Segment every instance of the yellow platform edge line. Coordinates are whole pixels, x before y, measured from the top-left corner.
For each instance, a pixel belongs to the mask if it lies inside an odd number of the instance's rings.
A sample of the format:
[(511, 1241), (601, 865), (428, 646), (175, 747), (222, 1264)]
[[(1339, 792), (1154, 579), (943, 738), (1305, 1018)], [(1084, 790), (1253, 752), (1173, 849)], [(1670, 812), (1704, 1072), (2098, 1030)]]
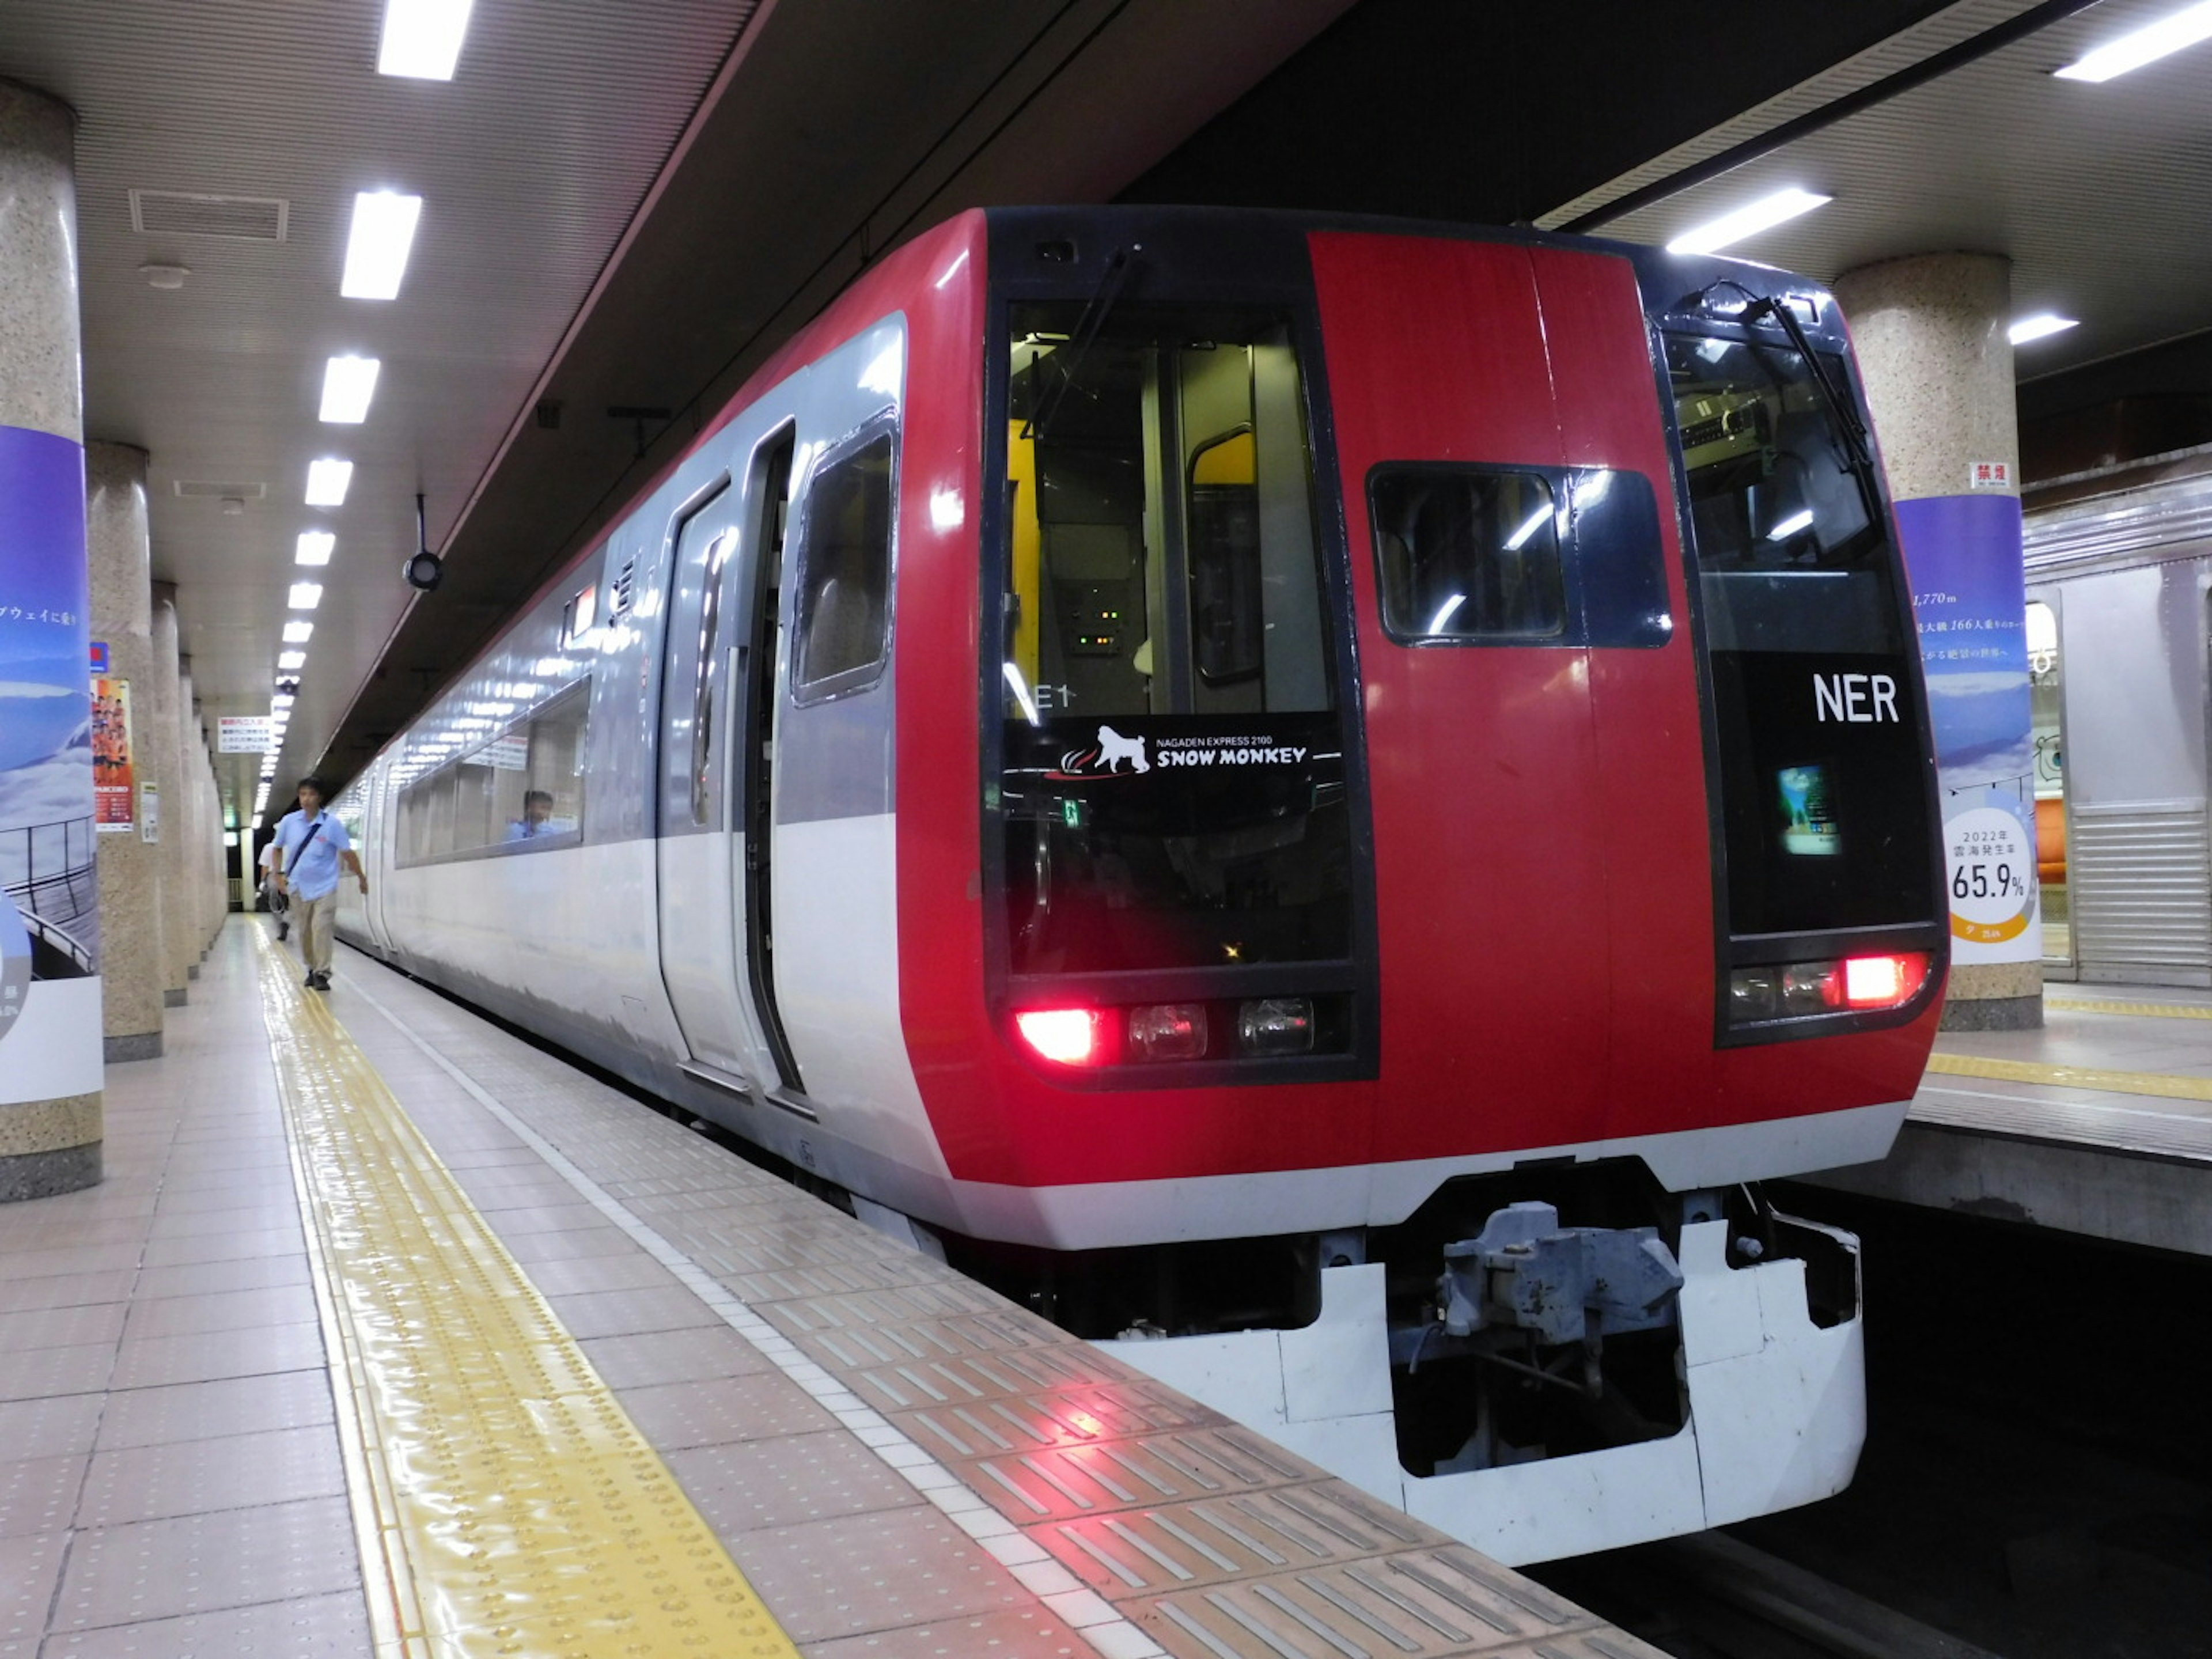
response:
[(661, 1460), (325, 1002), (295, 984), (289, 957), (254, 927), (262, 1004), (303, 1220), (313, 1285), (331, 1364), (350, 1511), (362, 1561), (376, 1659), (797, 1659), (797, 1650)]
[(2171, 1003), (2114, 1000), (2045, 996), (2045, 1008), (2119, 1016), (2166, 1018), (2212, 1020), (2212, 1006)]
[(2068, 1066), (1978, 1056), (1939, 1053), (1930, 1056), (1928, 1073), (1988, 1080), (2010, 1081), (2138, 1096), (2212, 1102), (2212, 1079), (2180, 1075)]

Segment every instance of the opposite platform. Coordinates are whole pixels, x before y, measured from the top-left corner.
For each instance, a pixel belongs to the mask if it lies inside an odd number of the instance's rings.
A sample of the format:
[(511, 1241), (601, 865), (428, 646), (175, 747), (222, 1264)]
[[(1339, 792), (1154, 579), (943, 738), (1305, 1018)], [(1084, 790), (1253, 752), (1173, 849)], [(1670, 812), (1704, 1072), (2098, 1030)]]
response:
[(1654, 1651), (529, 1045), (350, 951), (326, 1009), (298, 991), (290, 965), (234, 921), (173, 1029), (169, 1057), (110, 1072), (107, 1184), (0, 1214), (0, 1659), (68, 1656), (769, 1654), (835, 1656), (1511, 1656), (1649, 1659)]
[(2041, 1030), (1944, 1034), (1889, 1159), (1817, 1176), (1817, 1184), (1914, 1204), (1988, 1216), (2190, 1254), (2212, 1255), (2212, 997), (2169, 988), (2052, 986), (2045, 994), (2046, 1024)]

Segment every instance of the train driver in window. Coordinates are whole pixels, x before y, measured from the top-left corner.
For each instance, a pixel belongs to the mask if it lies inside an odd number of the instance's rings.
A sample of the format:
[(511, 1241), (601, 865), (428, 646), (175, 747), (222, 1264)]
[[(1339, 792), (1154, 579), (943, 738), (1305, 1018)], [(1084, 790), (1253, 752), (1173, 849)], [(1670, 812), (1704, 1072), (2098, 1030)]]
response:
[(523, 842), (556, 832), (551, 822), (554, 801), (551, 793), (540, 789), (531, 789), (526, 793), (522, 817), (509, 824), (506, 836), (507, 842)]

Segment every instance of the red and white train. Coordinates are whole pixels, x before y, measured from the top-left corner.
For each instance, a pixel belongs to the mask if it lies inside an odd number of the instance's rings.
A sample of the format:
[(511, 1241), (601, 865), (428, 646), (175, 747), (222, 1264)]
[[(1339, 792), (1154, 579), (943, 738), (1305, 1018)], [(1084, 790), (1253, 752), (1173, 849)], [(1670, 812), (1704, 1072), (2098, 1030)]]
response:
[(672, 468), (343, 794), (374, 881), (342, 915), (349, 940), (715, 1121), (849, 1195), (855, 1211), (1498, 1557), (1525, 1562), (1714, 1525), (1825, 1496), (1848, 1483), (1865, 1426), (1856, 1241), (1774, 1212), (1751, 1182), (1883, 1156), (1929, 1051), (1947, 957), (1929, 732), (1905, 579), (1843, 322), (1830, 295), (1778, 270), (1533, 234), (1213, 210), (973, 211), (886, 255), (762, 370)]

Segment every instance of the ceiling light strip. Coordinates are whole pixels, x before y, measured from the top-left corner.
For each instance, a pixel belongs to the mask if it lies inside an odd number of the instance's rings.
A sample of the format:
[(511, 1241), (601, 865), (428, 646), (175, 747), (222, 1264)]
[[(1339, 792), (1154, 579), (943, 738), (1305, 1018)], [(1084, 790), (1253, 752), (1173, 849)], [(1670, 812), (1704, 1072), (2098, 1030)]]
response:
[(2212, 39), (2212, 0), (2199, 2), (2106, 43), (2054, 73), (2056, 77), (2092, 83), (2103, 82)]

